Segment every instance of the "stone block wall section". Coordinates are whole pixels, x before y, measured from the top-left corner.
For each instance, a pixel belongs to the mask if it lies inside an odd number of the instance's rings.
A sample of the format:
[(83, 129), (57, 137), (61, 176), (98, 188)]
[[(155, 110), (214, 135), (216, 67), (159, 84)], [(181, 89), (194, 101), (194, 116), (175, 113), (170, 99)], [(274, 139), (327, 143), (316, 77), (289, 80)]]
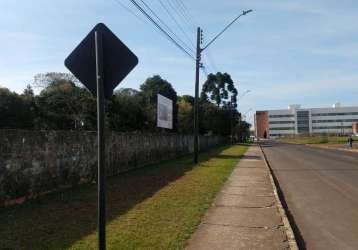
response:
[[(97, 173), (97, 141), (96, 132), (80, 131), (36, 131), (14, 130), (0, 130), (0, 205), (4, 205), (8, 201), (23, 197), (33, 197), (45, 192), (89, 182), (95, 181)], [(113, 176), (126, 171), (173, 158), (193, 152), (193, 135), (165, 134), (125, 134), (110, 132), (106, 136), (106, 170), (108, 176)], [(227, 143), (227, 139), (215, 136), (200, 136), (200, 149), (205, 150), (211, 147)]]

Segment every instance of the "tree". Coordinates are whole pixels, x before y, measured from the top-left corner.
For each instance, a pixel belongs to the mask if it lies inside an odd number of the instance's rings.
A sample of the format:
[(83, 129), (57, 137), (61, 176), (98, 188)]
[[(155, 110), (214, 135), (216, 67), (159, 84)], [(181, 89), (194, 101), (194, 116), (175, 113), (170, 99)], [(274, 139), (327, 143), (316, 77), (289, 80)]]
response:
[[(40, 93), (40, 94), (36, 99), (36, 103), (38, 110), (37, 128), (46, 129), (85, 129), (94, 130), (96, 127), (96, 102), (93, 96), (86, 89), (78, 87), (72, 81), (67, 78), (66, 74), (56, 73), (54, 78), (50, 77), (51, 81)], [(65, 78), (58, 78), (63, 75)]]
[(223, 135), (225, 136), (230, 134), (230, 124), (231, 112), (226, 106), (222, 107), (218, 107), (218, 106), (210, 102), (205, 102), (200, 105), (199, 112), (199, 125), (200, 133), (205, 134), (210, 134)]
[(201, 95), (201, 101), (204, 102), (210, 101), (216, 103), (217, 106), (220, 106), (231, 103), (232, 106), (236, 108), (237, 106), (237, 96), (238, 92), (234, 85), (233, 81), (228, 73), (223, 73), (219, 72), (215, 74), (209, 74), (206, 81), (203, 85)]
[(45, 73), (40, 73), (35, 75), (33, 85), (34, 87), (44, 89), (50, 87), (54, 85), (58, 85), (62, 86), (62, 83), (71, 83), (75, 85), (79, 85), (79, 82), (77, 78), (71, 74), (58, 72), (49, 72)]
[[(36, 74), (33, 86), (42, 87), (40, 94), (35, 95), (31, 85), (27, 85), (21, 96), (5, 88), (0, 88), (0, 128), (43, 129), (68, 130), (82, 129), (87, 130), (95, 130), (97, 126), (97, 110), (95, 97), (86, 89), (77, 85), (79, 81), (70, 74), (53, 72), (42, 74)], [(126, 88), (117, 90), (113, 96), (106, 103), (106, 125), (109, 129), (122, 132), (131, 131), (162, 131), (156, 127), (157, 106), (157, 93), (173, 100), (173, 131), (188, 134), (193, 133), (194, 109), (194, 98), (188, 94), (178, 97), (176, 91), (170, 83), (158, 75), (151, 76), (140, 86), (140, 90)], [(203, 87), (199, 109), (199, 129), (201, 134), (213, 134), (226, 136), (230, 135), (230, 131), (237, 126), (240, 115), (235, 108), (237, 92), (229, 75), (220, 73), (210, 74)], [(232, 98), (233, 106), (228, 100)], [(243, 129), (242, 125), (237, 129)]]
[(193, 125), (194, 117), (193, 108), (193, 104), (185, 98), (181, 97), (178, 102), (178, 132), (182, 133), (187, 134), (193, 133)]
[(108, 117), (110, 129), (123, 132), (127, 131), (131, 131), (142, 130), (144, 126), (145, 122), (145, 116), (143, 108), (143, 99), (139, 91), (128, 88), (124, 88), (126, 89), (121, 89), (115, 92), (114, 96), (111, 99), (108, 106)]
[(179, 96), (178, 98), (178, 102), (179, 101), (183, 100), (189, 103), (193, 106), (194, 106), (195, 98), (193, 96), (187, 95), (182, 95), (184, 96)]
[(245, 142), (249, 139), (250, 135), (250, 130), (251, 124), (246, 122), (247, 121), (240, 121), (236, 127), (235, 132), (236, 135), (239, 142)]
[(34, 93), (32, 88), (30, 84), (28, 84), (24, 90), (23, 92), (23, 96), (27, 97), (32, 98), (34, 97)]
[(33, 108), (32, 101), (25, 99), (21, 96), (14, 92), (12, 92), (6, 88), (0, 88), (0, 128), (4, 128), (11, 129), (15, 128), (28, 129), (32, 129), (34, 125), (34, 120), (35, 114)]

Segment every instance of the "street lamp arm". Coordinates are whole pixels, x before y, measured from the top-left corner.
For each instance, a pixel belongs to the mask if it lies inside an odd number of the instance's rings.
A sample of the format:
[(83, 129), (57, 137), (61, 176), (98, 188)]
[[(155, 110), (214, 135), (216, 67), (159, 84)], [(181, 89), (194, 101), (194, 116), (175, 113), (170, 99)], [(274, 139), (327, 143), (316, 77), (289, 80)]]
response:
[(244, 114), (246, 117), (246, 114), (252, 110), (252, 108), (249, 108)]
[(242, 16), (247, 14), (251, 12), (252, 12), (251, 8), (250, 10), (244, 11), (230, 23), (220, 32), (203, 48), (200, 50), (203, 51), (209, 46), (222, 34), (235, 22)]
[(251, 92), (251, 90), (247, 90), (237, 98), (239, 102), (240, 99), (241, 100), (244, 96), (250, 92)]

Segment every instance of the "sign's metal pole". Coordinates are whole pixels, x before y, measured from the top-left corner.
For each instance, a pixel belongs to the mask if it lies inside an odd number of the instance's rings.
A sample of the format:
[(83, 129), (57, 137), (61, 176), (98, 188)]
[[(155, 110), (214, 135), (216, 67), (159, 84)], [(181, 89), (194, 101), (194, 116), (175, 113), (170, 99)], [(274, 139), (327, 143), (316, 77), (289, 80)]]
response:
[(104, 90), (103, 85), (104, 81), (103, 70), (103, 57), (102, 34), (96, 30), (95, 35), (96, 64), (96, 71), (97, 93), (97, 123), (98, 135), (97, 133), (98, 141), (98, 236), (99, 250), (106, 250), (106, 237), (105, 235), (106, 221), (105, 186), (105, 153), (104, 120)]

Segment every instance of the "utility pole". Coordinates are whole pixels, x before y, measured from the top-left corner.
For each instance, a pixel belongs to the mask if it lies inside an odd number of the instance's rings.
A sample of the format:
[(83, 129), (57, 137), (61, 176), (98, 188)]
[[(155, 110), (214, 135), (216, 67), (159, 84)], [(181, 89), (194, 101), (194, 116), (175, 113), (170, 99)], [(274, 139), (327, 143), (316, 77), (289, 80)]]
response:
[(194, 112), (194, 164), (198, 163), (198, 151), (199, 151), (198, 147), (199, 141), (198, 137), (199, 123), (198, 115), (199, 107), (199, 72), (201, 65), (200, 60), (201, 62), (201, 53), (208, 47), (219, 37), (233, 24), (241, 17), (253, 11), (251, 10), (246, 10), (248, 11), (244, 11), (239, 15), (231, 22), (211, 40), (202, 48), (201, 49), (202, 37), (202, 31), (200, 27), (197, 28), (197, 36), (196, 57), (196, 65), (195, 86), (195, 91)]
[(201, 47), (200, 47), (202, 35), (202, 31), (199, 26), (197, 29), (197, 37), (196, 58), (196, 65), (195, 86), (195, 92), (194, 113), (194, 164), (198, 163), (198, 135), (199, 121), (198, 117), (199, 105), (199, 72), (200, 68), (201, 52)]

